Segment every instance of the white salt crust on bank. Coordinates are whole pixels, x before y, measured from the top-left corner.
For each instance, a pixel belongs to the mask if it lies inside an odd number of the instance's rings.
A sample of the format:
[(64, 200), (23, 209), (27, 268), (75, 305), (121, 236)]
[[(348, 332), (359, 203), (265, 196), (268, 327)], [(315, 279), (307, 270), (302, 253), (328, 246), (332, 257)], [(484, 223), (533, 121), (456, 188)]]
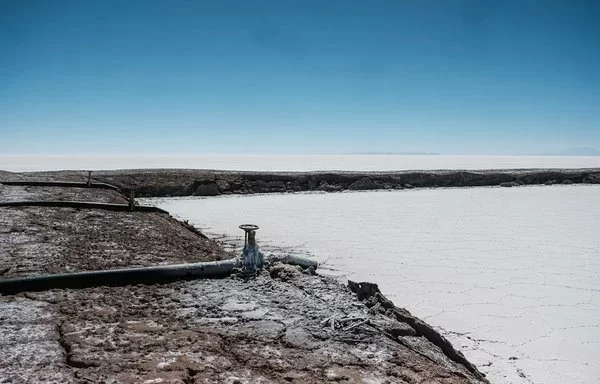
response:
[(331, 268), (353, 280), (364, 280), (378, 283), (383, 292), (399, 306), (403, 306), (432, 325), (439, 327), (443, 334), (495, 383), (590, 383), (600, 377), (600, 364), (596, 358), (600, 353), (600, 263), (596, 257), (600, 252), (600, 186), (570, 186), (439, 189), (325, 194), (321, 193), (279, 194), (207, 198), (147, 199), (148, 203), (156, 204), (212, 234), (226, 234), (225, 241), (244, 243), (238, 225), (247, 221), (259, 224), (258, 241), (267, 252), (284, 249), (308, 252)]

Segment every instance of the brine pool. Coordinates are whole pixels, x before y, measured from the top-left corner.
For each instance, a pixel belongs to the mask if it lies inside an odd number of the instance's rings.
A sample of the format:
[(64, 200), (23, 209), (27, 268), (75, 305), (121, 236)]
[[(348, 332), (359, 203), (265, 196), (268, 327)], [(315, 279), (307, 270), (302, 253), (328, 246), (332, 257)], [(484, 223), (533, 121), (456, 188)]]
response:
[(240, 195), (203, 198), (196, 197), (143, 199), (143, 203), (157, 205), (238, 249), (243, 245), (243, 233), (237, 226), (244, 223), (259, 224), (257, 240), (266, 252), (291, 252), (308, 255), (322, 263), (321, 271), (345, 279), (375, 282), (386, 296), (436, 327), (495, 383), (600, 383), (600, 186), (576, 185), (493, 188), (422, 189), (395, 191)]

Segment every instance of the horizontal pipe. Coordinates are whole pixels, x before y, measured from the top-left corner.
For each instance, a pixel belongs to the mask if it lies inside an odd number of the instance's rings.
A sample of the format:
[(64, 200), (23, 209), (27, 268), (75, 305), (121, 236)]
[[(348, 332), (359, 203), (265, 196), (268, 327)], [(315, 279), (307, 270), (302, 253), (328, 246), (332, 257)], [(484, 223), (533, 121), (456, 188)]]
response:
[(287, 264), (297, 265), (303, 268), (308, 268), (310, 267), (317, 268), (318, 264), (316, 261), (303, 257), (295, 255), (284, 255), (282, 256), (272, 256), (269, 258), (269, 262), (281, 262)]
[[(92, 209), (102, 209), (121, 212), (130, 211), (130, 206), (126, 204), (100, 203), (93, 202), (73, 201), (13, 201), (9, 202), (0, 202), (0, 207), (24, 207), (28, 206), (51, 207), (60, 207)], [(168, 214), (168, 212), (160, 208), (152, 206), (136, 206), (133, 207), (133, 211), (140, 212), (152, 212)]]
[[(238, 258), (221, 261), (156, 266), (107, 270), (78, 272), (28, 277), (23, 277), (7, 279), (0, 279), (0, 294), (9, 295), (27, 291), (41, 291), (53, 289), (72, 289), (102, 286), (122, 286), (138, 284), (153, 284), (184, 280), (203, 278), (224, 278), (231, 274), (235, 268), (242, 267)], [(294, 265), (298, 265), (303, 268), (316, 267), (318, 263), (303, 257), (289, 255), (282, 257), (273, 257), (269, 259), (270, 263), (281, 262)]]
[(89, 185), (84, 182), (53, 181), (2, 181), (1, 184), (17, 186), (36, 186), (59, 187), (68, 187), (85, 188), (89, 188), (110, 189), (118, 191), (119, 189), (118, 187), (105, 183), (98, 182), (94, 182)]
[(162, 283), (180, 280), (199, 278), (220, 278), (228, 276), (239, 263), (237, 259), (228, 260), (185, 264), (109, 270), (79, 272), (7, 279), (0, 280), (0, 293), (5, 295), (28, 291), (41, 291), (53, 289), (80, 288), (103, 286), (121, 286), (145, 283), (150, 284)]

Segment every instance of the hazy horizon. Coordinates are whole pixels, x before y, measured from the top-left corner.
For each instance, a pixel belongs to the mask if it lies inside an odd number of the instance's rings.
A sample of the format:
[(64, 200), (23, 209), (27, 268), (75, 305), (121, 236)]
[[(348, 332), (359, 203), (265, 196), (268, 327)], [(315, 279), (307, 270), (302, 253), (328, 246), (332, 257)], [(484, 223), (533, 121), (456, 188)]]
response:
[(600, 156), (600, 150), (590, 147), (574, 147), (572, 148), (566, 148), (552, 152), (512, 153), (502, 153), (460, 152), (456, 153), (450, 152), (416, 151), (389, 151), (367, 150), (352, 152), (311, 152), (307, 151), (295, 152), (285, 151), (241, 152), (236, 152), (191, 151), (187, 152), (183, 151), (164, 152), (156, 151), (123, 151), (91, 152), (77, 148), (67, 153), (55, 152), (28, 152), (12, 153), (10, 152), (0, 153), (0, 157), (67, 157), (71, 156), (76, 157), (99, 157), (104, 156), (109, 157), (146, 156), (169, 157), (206, 156), (328, 156), (351, 155), (379, 155), (384, 156), (391, 155), (414, 156), (448, 156), (465, 157), (470, 156), (483, 157), (487, 156), (494, 157), (519, 157), (523, 156), (542, 157), (546, 156), (551, 157), (561, 156), (565, 157), (576, 156)]
[(485, 156), (469, 155), (465, 156), (429, 155), (363, 154), (336, 154), (320, 155), (286, 154), (282, 155), (270, 154), (237, 154), (171, 155), (143, 154), (133, 155), (59, 155), (51, 156), (29, 155), (0, 155), (0, 170), (14, 171), (99, 170), (137, 169), (203, 169), (249, 171), (376, 171), (429, 170), (535, 169), (548, 168), (564, 169), (569, 168), (600, 168), (600, 156)]

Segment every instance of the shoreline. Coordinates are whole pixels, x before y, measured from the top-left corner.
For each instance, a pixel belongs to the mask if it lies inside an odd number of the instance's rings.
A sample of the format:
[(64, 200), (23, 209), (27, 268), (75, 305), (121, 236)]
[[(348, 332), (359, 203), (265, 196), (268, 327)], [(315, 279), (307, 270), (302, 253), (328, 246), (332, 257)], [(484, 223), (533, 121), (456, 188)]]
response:
[[(348, 190), (370, 190), (457, 187), (492, 186), (515, 187), (522, 185), (584, 184), (600, 184), (600, 168), (584, 168), (580, 169), (526, 169), (482, 170), (478, 171), (466, 170), (371, 172), (326, 171), (312, 172), (268, 172), (228, 171), (193, 169), (148, 169), (104, 171), (92, 171), (92, 179), (97, 182), (113, 185), (123, 190), (134, 190), (137, 197), (212, 196), (233, 194), (278, 193), (310, 191), (338, 192)], [(48, 179), (58, 178), (75, 182), (85, 181), (86, 177), (83, 171), (51, 171), (47, 172), (4, 173), (3, 180), (18, 181)]]
[[(319, 382), (334, 381), (359, 382), (366, 378), (380, 382), (424, 381), (451, 383), (485, 383), (484, 376), (431, 327), (383, 297), (374, 284), (360, 283), (349, 288), (331, 278), (315, 275), (296, 267), (274, 264), (253, 281), (233, 278), (183, 281), (156, 285), (101, 286), (81, 289), (59, 289), (0, 296), (3, 332), (0, 375), (14, 380), (80, 382), (110, 379), (125, 383), (159, 379), (166, 383), (193, 382), (245, 382), (258, 377), (278, 382)], [(92, 208), (24, 207), (0, 207), (4, 230), (0, 234), (3, 255), (0, 267), (2, 277), (49, 275), (56, 273), (149, 265), (170, 265), (181, 261), (216, 260), (232, 257), (218, 243), (190, 230), (189, 226), (162, 212), (116, 212)], [(0, 185), (0, 198), (26, 200), (61, 199), (120, 203), (126, 198), (110, 189)], [(9, 176), (33, 180), (31, 174), (13, 174)], [(66, 179), (62, 173), (48, 178)]]

